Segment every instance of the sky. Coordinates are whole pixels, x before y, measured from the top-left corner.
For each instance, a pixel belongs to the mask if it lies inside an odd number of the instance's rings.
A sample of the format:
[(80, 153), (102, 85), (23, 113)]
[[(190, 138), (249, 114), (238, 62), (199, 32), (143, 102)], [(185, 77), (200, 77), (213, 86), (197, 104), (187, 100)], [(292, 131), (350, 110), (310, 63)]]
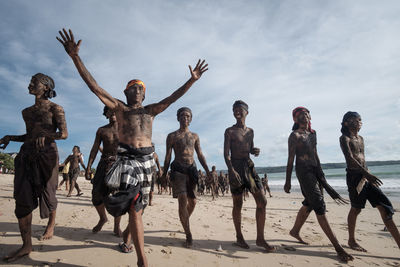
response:
[[(199, 58), (205, 59), (210, 68), (184, 96), (155, 118), (153, 126), (153, 140), (162, 165), (165, 157), (165, 139), (169, 133), (179, 128), (175, 112), (182, 106), (190, 107), (194, 115), (189, 129), (200, 136), (202, 150), (209, 166), (215, 165), (219, 169), (226, 169), (223, 154), (224, 130), (236, 123), (231, 110), (233, 102), (240, 99), (249, 104), (249, 111), (246, 124), (255, 131), (254, 144), (262, 150), (260, 156), (254, 159), (256, 166), (285, 166), (287, 159), (287, 141), (293, 123), (291, 113), (296, 106), (305, 106), (310, 110), (313, 128), (317, 131), (319, 157), (323, 163), (345, 161), (339, 145), (341, 121), (346, 111), (357, 111), (362, 115), (363, 125), (360, 133), (365, 139), (367, 160), (400, 160), (400, 1), (318, 1), (262, 1), (190, 1), (133, 1), (123, 0), (115, 1), (73, 0), (45, 1), (5, 0), (0, 2), (0, 136), (25, 134), (25, 125), (20, 111), (34, 104), (34, 97), (28, 94), (27, 87), (33, 74), (41, 72), (51, 76), (55, 81), (57, 96), (51, 100), (65, 109), (69, 135), (67, 140), (57, 141), (61, 162), (65, 159), (75, 145), (79, 145), (87, 161), (97, 128), (109, 123), (102, 114), (103, 104), (88, 88), (79, 75), (72, 61), (56, 38), (61, 28), (71, 29), (77, 39), (82, 39), (80, 56), (88, 69), (100, 85), (116, 98), (124, 100), (123, 90), (129, 80), (136, 78), (145, 82), (147, 90), (144, 105), (159, 102), (190, 79), (189, 65), (194, 66)], [(3, 152), (17, 152), (21, 144), (12, 142)]]

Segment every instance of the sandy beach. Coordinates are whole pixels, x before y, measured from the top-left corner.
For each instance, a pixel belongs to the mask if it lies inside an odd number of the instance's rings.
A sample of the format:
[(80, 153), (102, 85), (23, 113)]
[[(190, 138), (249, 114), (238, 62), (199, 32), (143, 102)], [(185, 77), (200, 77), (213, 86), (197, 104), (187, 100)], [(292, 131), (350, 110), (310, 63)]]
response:
[[(212, 201), (210, 196), (199, 196), (196, 208), (190, 220), (194, 241), (194, 249), (183, 248), (184, 234), (178, 216), (177, 200), (168, 195), (155, 195), (153, 206), (146, 208), (143, 218), (145, 229), (145, 249), (150, 266), (342, 266), (347, 265), (338, 261), (335, 251), (317, 223), (314, 212), (312, 213), (303, 228), (301, 234), (310, 245), (299, 244), (288, 234), (303, 199), (299, 193), (286, 194), (282, 192), (273, 192), (273, 197), (268, 199), (265, 235), (268, 242), (279, 247), (276, 253), (265, 253), (255, 245), (256, 230), (255, 221), (255, 203), (252, 196), (244, 202), (242, 216), (243, 233), (250, 246), (249, 251), (232, 245), (236, 237), (231, 216), (232, 202), (230, 195)], [(91, 183), (79, 177), (78, 182), (84, 192), (84, 196), (67, 198), (65, 189), (57, 192), (58, 202), (55, 235), (51, 240), (43, 241), (38, 240), (44, 230), (48, 220), (41, 220), (37, 209), (33, 212), (32, 232), (34, 252), (6, 266), (136, 266), (136, 253), (124, 254), (120, 252), (117, 245), (122, 239), (113, 235), (113, 221), (111, 216), (101, 232), (93, 234), (91, 230), (98, 220), (98, 216), (91, 202)], [(358, 219), (356, 236), (360, 243), (369, 252), (358, 252), (350, 250), (347, 246), (347, 214), (350, 206), (337, 206), (327, 195), (325, 199), (328, 211), (327, 217), (340, 242), (355, 258), (353, 262), (348, 263), (349, 266), (400, 266), (400, 251), (388, 232), (383, 231), (384, 226), (377, 210), (371, 207), (369, 203)], [(14, 215), (13, 182), (13, 175), (0, 175), (0, 254), (1, 258), (21, 246), (22, 242), (20, 237), (17, 220)], [(126, 226), (128, 218), (126, 214), (121, 221), (122, 229)], [(394, 219), (398, 226), (400, 220), (395, 213)], [(396, 202), (394, 206), (397, 211), (400, 207), (400, 203)], [(217, 251), (218, 246), (222, 246), (222, 251)]]

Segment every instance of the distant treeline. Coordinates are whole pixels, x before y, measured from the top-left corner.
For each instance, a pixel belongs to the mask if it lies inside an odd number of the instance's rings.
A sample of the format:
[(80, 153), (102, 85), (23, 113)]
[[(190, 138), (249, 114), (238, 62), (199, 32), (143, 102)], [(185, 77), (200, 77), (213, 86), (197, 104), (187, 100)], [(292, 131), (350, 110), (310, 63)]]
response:
[[(256, 167), (256, 171), (260, 174), (265, 173), (271, 173), (286, 172), (286, 166), (280, 166), (276, 167)], [(400, 160), (392, 160), (390, 161), (367, 161), (367, 166), (374, 166), (391, 165), (400, 164)], [(327, 163), (321, 164), (323, 169), (325, 169), (346, 168), (346, 163), (342, 162), (344, 163)]]

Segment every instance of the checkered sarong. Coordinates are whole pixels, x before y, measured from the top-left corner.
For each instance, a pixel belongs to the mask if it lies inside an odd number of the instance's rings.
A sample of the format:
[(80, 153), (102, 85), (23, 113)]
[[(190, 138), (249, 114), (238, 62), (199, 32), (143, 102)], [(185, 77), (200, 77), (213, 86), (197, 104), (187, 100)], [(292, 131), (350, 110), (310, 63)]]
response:
[(143, 201), (146, 202), (148, 193), (149, 195), (154, 169), (155, 171), (155, 161), (153, 156), (154, 152), (147, 154), (133, 153), (128, 149), (120, 145), (118, 148), (116, 160), (108, 172), (105, 179), (106, 185), (112, 190), (117, 191), (129, 190), (129, 187), (140, 185), (140, 190), (143, 196)]

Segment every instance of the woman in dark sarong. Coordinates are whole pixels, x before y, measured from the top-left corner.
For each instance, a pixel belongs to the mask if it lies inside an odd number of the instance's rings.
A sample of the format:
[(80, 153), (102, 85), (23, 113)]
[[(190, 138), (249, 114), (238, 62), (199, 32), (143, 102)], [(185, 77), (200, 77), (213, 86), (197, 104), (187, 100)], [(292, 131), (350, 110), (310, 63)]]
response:
[(29, 93), (35, 96), (35, 104), (23, 110), (22, 113), (26, 126), (26, 134), (18, 136), (7, 135), (0, 139), (1, 148), (5, 149), (10, 141), (23, 142), (23, 144), (18, 155), (15, 160), (14, 197), (16, 201), (15, 215), (18, 219), (19, 226), (23, 243), (22, 247), (8, 256), (3, 259), (10, 262), (30, 253), (32, 249), (31, 233), (32, 211), (39, 206), (41, 218), (49, 218), (48, 224), (44, 233), (41, 239), (48, 239), (52, 238), (54, 230), (57, 204), (56, 193), (58, 181), (58, 152), (55, 140), (66, 139), (68, 134), (65, 120), (64, 111), (62, 107), (48, 100), (56, 95), (54, 88), (54, 81), (49, 76), (39, 73), (32, 77), (31, 81), (28, 87)]

